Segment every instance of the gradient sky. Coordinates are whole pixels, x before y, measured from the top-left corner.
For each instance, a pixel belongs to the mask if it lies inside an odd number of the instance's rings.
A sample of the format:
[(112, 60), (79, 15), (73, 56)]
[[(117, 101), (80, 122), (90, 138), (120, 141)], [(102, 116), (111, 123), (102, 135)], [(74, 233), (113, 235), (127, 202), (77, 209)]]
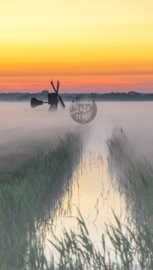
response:
[(55, 83), (58, 78), (61, 84), (60, 92), (125, 92), (130, 91), (149, 92), (153, 92), (153, 0), (147, 0), (65, 0), (34, 0), (18, 1), (7, 0), (1, 1), (0, 10), (0, 92), (14, 92), (18, 91), (27, 92), (36, 92), (45, 89), (51, 90), (50, 81), (52, 78)]

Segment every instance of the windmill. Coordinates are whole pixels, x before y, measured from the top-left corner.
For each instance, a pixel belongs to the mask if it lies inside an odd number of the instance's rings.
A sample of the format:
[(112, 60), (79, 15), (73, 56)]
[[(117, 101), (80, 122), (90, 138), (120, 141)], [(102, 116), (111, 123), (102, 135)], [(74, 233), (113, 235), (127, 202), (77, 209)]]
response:
[(65, 105), (61, 97), (61, 95), (60, 97), (58, 93), (59, 87), (59, 81), (57, 81), (57, 90), (55, 87), (53, 83), (53, 81), (52, 81), (50, 82), (55, 92), (56, 93), (48, 93), (48, 102), (44, 102), (44, 101), (36, 99), (37, 98), (31, 98), (31, 107), (34, 108), (40, 105), (44, 105), (42, 104), (46, 103), (50, 105), (49, 110), (57, 110), (58, 106), (58, 102), (64, 110), (65, 106)]

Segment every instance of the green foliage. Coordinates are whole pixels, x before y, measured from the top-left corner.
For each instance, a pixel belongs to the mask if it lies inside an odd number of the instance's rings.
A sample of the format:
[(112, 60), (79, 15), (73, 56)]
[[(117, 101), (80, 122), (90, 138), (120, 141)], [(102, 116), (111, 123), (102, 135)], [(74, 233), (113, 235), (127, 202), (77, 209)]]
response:
[[(36, 233), (40, 228), (40, 224), (44, 223), (46, 225), (48, 218), (44, 202), (47, 192), (52, 199), (58, 188), (64, 184), (64, 176), (67, 171), (72, 173), (73, 159), (75, 156), (79, 156), (78, 146), (81, 142), (77, 136), (73, 134), (69, 134), (64, 142), (60, 138), (60, 143), (57, 149), (51, 151), (46, 155), (42, 154), (34, 159), (33, 167), (28, 170), (26, 176), (22, 179), (12, 179), (8, 182), (0, 185), (0, 269), (5, 270), (33, 270), (38, 269), (45, 270), (88, 270), (92, 269), (107, 270), (132, 270), (136, 269), (153, 270), (153, 228), (152, 193), (153, 187), (151, 174), (152, 170), (145, 160), (145, 171), (143, 164), (139, 160), (134, 163), (124, 150), (120, 141), (116, 136), (109, 140), (110, 153), (117, 163), (124, 165), (127, 161), (128, 167), (124, 172), (125, 179), (120, 178), (119, 189), (122, 184), (122, 190), (132, 201), (132, 207), (141, 206), (138, 211), (132, 210), (136, 214), (131, 218), (127, 219), (124, 225), (113, 211), (116, 224), (105, 224), (105, 233), (102, 234), (101, 241), (101, 247), (97, 248), (91, 240), (88, 229), (82, 216), (78, 208), (78, 216), (74, 218), (77, 220), (79, 230), (76, 231), (71, 229), (68, 232), (64, 227), (62, 239), (58, 239), (54, 232), (51, 224), (50, 228), (53, 238), (47, 240), (54, 248), (59, 255), (59, 260), (55, 263), (54, 252), (48, 264), (44, 252), (43, 242), (45, 238), (40, 239)], [(107, 246), (107, 239), (109, 238), (113, 247), (111, 250)], [(122, 144), (127, 146), (127, 139), (125, 136)]]
[[(127, 270), (142, 269), (149, 270), (153, 269), (153, 232), (148, 224), (141, 225), (135, 220), (133, 224), (128, 218), (126, 224), (122, 224), (117, 216), (113, 213), (116, 220), (116, 224), (110, 225), (105, 224), (105, 234), (102, 234), (101, 251), (94, 245), (90, 239), (88, 231), (85, 223), (79, 211), (78, 212), (78, 217), (76, 217), (79, 227), (79, 231), (74, 231), (70, 230), (69, 233), (65, 228), (63, 231), (63, 236), (61, 240), (59, 240), (52, 230), (53, 240), (48, 239), (49, 243), (51, 243), (56, 250), (59, 254), (59, 259), (55, 269), (68, 269), (66, 270), (75, 269), (88, 269), (111, 270)], [(111, 250), (111, 254), (115, 253), (115, 260), (111, 259), (110, 250), (106, 244), (106, 238), (109, 237), (113, 247), (113, 250)]]
[[(44, 221), (46, 216), (49, 218), (44, 206), (44, 201), (46, 198), (46, 194), (49, 194), (50, 202), (59, 188), (60, 188), (65, 184), (64, 181), (65, 173), (68, 172), (68, 177), (70, 177), (72, 172), (73, 162), (72, 156), (75, 150), (78, 158), (81, 150), (81, 142), (79, 136), (69, 132), (65, 140), (61, 140), (57, 149), (50, 151), (46, 154), (39, 155), (37, 159), (35, 158), (33, 163), (33, 167), (29, 168), (24, 178), (20, 179), (11, 179), (6, 183), (0, 184), (0, 269), (10, 270), (39, 269), (48, 269), (48, 265), (44, 253), (42, 242), (36, 234), (39, 224), (47, 221)], [(51, 264), (49, 269), (52, 269)]]
[[(153, 170), (147, 159), (137, 154), (129, 144), (126, 135), (124, 135), (123, 130), (120, 132), (114, 132), (111, 138), (107, 140), (107, 144), (109, 152), (108, 162), (109, 166), (108, 168), (112, 178), (112, 186), (124, 196), (127, 207), (127, 213), (129, 214), (129, 218), (122, 224), (119, 218), (113, 212), (116, 224), (105, 224), (105, 234), (102, 235), (101, 250), (95, 247), (95, 246), (90, 239), (88, 231), (80, 212), (78, 210), (78, 215), (77, 219), (79, 226), (79, 232), (71, 231), (67, 232), (64, 228), (62, 240), (57, 239), (53, 232), (54, 241), (50, 242), (56, 249), (59, 252), (60, 258), (58, 262), (57, 269), (75, 269), (76, 265), (78, 269), (102, 269), (108, 270), (118, 269), (127, 270), (142, 269), (149, 270), (153, 269), (153, 201), (152, 197), (153, 191)], [(107, 246), (107, 237), (110, 240), (113, 248), (110, 250)]]

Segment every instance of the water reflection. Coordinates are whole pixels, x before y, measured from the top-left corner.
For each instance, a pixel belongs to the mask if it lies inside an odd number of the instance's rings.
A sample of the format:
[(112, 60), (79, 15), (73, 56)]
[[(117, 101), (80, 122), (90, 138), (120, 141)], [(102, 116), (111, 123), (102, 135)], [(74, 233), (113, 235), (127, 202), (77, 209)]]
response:
[[(110, 219), (113, 224), (114, 220), (115, 220), (112, 212), (112, 208), (119, 217), (123, 220), (125, 215), (124, 202), (123, 198), (118, 194), (111, 188), (111, 184), (107, 170), (107, 158), (102, 156), (101, 151), (97, 152), (92, 152), (88, 149), (88, 143), (85, 149), (84, 149), (82, 157), (78, 167), (76, 169), (73, 174), (72, 188), (71, 192), (71, 196), (67, 193), (62, 203), (62, 211), (56, 211), (56, 219), (54, 219), (54, 227), (52, 227), (53, 231), (57, 237), (61, 237), (63, 229), (77, 229), (78, 224), (76, 218), (78, 215), (77, 207), (82, 215), (87, 225), (90, 234), (90, 238), (97, 246), (101, 247), (101, 236), (104, 232), (105, 224), (109, 222)], [(51, 259), (50, 249), (55, 252), (50, 243), (46, 240), (46, 253), (49, 261), (50, 257)], [(47, 234), (46, 239), (52, 239), (51, 227)], [(108, 238), (107, 240), (108, 246), (112, 246)], [(68, 201), (70, 206), (68, 209), (67, 205)]]
[[(45, 265), (45, 258), (43, 252), (43, 248), (45, 240), (45, 236), (48, 229), (48, 224), (50, 220), (55, 220), (55, 213), (59, 212), (61, 215), (62, 209), (62, 200), (68, 192), (69, 199), (71, 198), (72, 180), (73, 172), (77, 167), (81, 157), (83, 149), (82, 143), (81, 134), (77, 134), (69, 133), (64, 141), (62, 139), (56, 151), (51, 151), (46, 155), (42, 154), (34, 163), (35, 167), (29, 169), (23, 179), (16, 179), (11, 178), (8, 183), (1, 183), (0, 190), (1, 219), (0, 226), (1, 241), (0, 242), (1, 255), (0, 264), (1, 268), (5, 266), (9, 269), (29, 269), (28, 267), (32, 267), (30, 269), (34, 269), (38, 267), (42, 268), (42, 265)], [(48, 192), (46, 192), (46, 187), (48, 188)], [(42, 194), (41, 189), (44, 190)]]
[[(46, 112), (45, 106), (32, 111), (27, 104), (1, 104), (0, 111), (0, 148), (1, 146), (0, 157), (1, 161), (5, 160), (7, 166), (21, 160), (21, 153), (27, 161), (42, 152), (46, 155), (49, 144), (51, 149), (56, 148), (59, 142), (59, 136), (64, 137), (66, 132), (70, 131), (74, 131), (82, 129), (82, 133), (88, 135), (88, 140), (84, 140), (84, 147), (80, 156), (75, 153), (73, 157), (73, 168), (67, 170), (68, 174), (56, 183), (56, 192), (49, 190), (39, 205), (36, 206), (33, 212), (24, 216), (21, 211), (20, 215), (17, 217), (18, 221), (14, 219), (14, 210), (6, 214), (5, 219), (6, 224), (10, 224), (6, 230), (6, 234), (10, 235), (16, 232), (22, 232), (20, 235), (24, 242), (24, 236), (29, 232), (29, 239), (33, 244), (36, 242), (45, 243), (44, 238), (51, 238), (50, 230), (51, 226), (58, 237), (61, 235), (63, 227), (72, 228), (77, 226), (76, 220), (70, 216), (77, 216), (77, 210), (75, 205), (79, 208), (89, 228), (91, 238), (98, 246), (105, 223), (114, 222), (114, 217), (111, 210), (114, 209), (115, 213), (123, 219), (126, 213), (125, 208), (126, 207), (135, 213), (135, 205), (131, 205), (131, 197), (126, 196), (126, 193), (119, 183), (118, 178), (120, 168), (122, 179), (127, 172), (127, 168), (138, 160), (136, 155), (135, 148), (141, 154), (145, 153), (147, 160), (151, 160), (152, 154), (152, 124), (151, 119), (152, 109), (152, 103), (140, 103), (111, 103), (101, 103), (97, 104), (98, 109), (97, 115), (93, 122), (86, 126), (80, 126), (71, 119), (67, 105), (64, 113), (59, 109), (56, 114), (50, 114)], [(106, 142), (107, 138), (111, 138), (114, 126), (122, 127), (123, 134), (120, 129), (122, 148), (114, 149), (114, 158), (109, 154), (109, 163)], [(133, 151), (127, 149), (126, 142), (122, 134), (126, 135)], [(50, 259), (49, 250), (51, 247), (46, 240), (46, 247), (45, 251)], [(145, 165), (147, 169), (143, 168), (144, 172), (149, 171), (147, 163)], [(135, 170), (137, 178), (138, 168), (136, 164)], [(12, 229), (11, 224), (15, 224), (16, 229)], [(142, 126), (145, 131), (140, 133)], [(22, 227), (23, 221), (26, 228)], [(13, 237), (12, 244), (16, 241)], [(108, 240), (108, 246), (112, 246)], [(8, 157), (12, 157), (11, 162)], [(131, 170), (131, 175), (135, 172)], [(143, 165), (140, 161), (141, 168)], [(10, 218), (11, 222), (7, 222)], [(4, 166), (0, 168), (3, 170)], [(1, 162), (1, 165), (5, 163)]]

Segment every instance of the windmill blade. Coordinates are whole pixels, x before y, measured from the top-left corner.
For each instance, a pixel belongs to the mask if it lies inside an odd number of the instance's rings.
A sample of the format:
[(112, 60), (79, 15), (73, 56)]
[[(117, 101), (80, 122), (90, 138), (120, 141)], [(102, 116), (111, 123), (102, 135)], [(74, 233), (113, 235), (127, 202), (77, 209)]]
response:
[(57, 90), (56, 90), (54, 85), (52, 80), (51, 83), (51, 84), (56, 94), (57, 94)]
[(65, 105), (61, 97), (58, 95), (59, 101), (62, 107), (65, 108)]
[(59, 102), (57, 103), (61, 106), (60, 107), (64, 109), (62, 103), (59, 101), (59, 97), (58, 100)]
[(57, 81), (57, 92), (56, 92), (58, 95), (59, 85), (59, 81)]
[(63, 108), (65, 108), (65, 105), (62, 99), (59, 95), (58, 93), (59, 85), (59, 80), (57, 83), (57, 91), (54, 86), (53, 81), (51, 81), (51, 83), (55, 92), (57, 95), (60, 103)]

